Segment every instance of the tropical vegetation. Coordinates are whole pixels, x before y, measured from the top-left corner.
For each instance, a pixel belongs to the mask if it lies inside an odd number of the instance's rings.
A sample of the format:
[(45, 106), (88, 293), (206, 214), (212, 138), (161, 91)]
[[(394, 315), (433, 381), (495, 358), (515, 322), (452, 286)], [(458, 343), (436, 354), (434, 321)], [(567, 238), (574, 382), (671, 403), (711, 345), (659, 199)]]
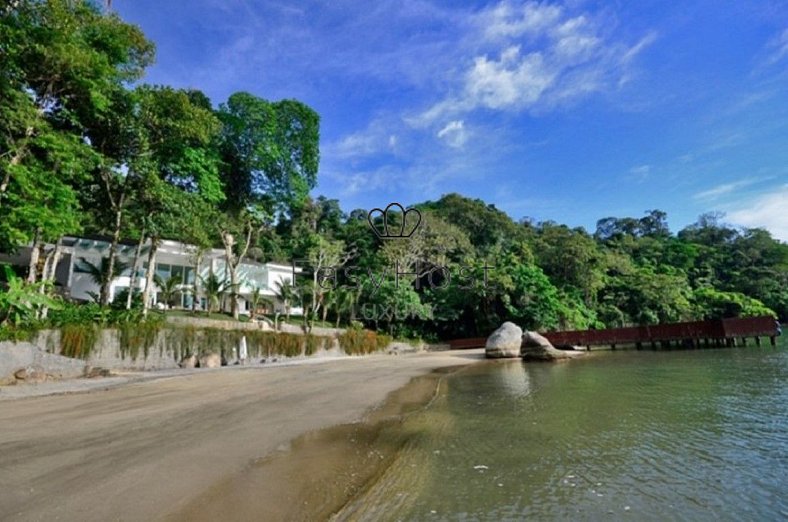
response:
[[(140, 83), (146, 68), (154, 59), (155, 47), (141, 31), (100, 6), (86, 0), (16, 0), (0, 8), (0, 253), (33, 247), (29, 265), (5, 273), (0, 291), (0, 327), (12, 329), (39, 321), (91, 320), (124, 310), (129, 318), (143, 317), (149, 302), (158, 243), (167, 238), (196, 245), (198, 254), (214, 247), (223, 249), (228, 273), (197, 278), (193, 291), (205, 298), (211, 312), (226, 304), (238, 318), (239, 265), (245, 260), (297, 262), (304, 270), (293, 284), (274, 289), (280, 300), (303, 309), (302, 324), (308, 332), (316, 322), (372, 327), (400, 337), (445, 338), (485, 334), (506, 319), (534, 329), (595, 328), (733, 316), (770, 314), (788, 319), (788, 246), (761, 229), (741, 229), (725, 224), (723, 215), (703, 214), (696, 223), (673, 234), (663, 211), (649, 210), (641, 217), (604, 217), (593, 231), (529, 219), (514, 220), (491, 204), (455, 194), (413, 205), (423, 216), (417, 228), (409, 216), (394, 212), (387, 219), (414, 234), (406, 239), (381, 239), (370, 228), (366, 209), (344, 211), (337, 200), (312, 195), (319, 169), (319, 115), (299, 100), (269, 101), (243, 91), (216, 105), (201, 91)], [(100, 265), (84, 266), (102, 289), (83, 313), (59, 299), (54, 277), (64, 235), (101, 234), (112, 246)], [(132, 274), (147, 260), (145, 293), (110, 300), (109, 284), (126, 266), (117, 255), (121, 239), (138, 242)], [(159, 282), (168, 302), (181, 290), (175, 280)], [(353, 336), (358, 352), (372, 345)]]

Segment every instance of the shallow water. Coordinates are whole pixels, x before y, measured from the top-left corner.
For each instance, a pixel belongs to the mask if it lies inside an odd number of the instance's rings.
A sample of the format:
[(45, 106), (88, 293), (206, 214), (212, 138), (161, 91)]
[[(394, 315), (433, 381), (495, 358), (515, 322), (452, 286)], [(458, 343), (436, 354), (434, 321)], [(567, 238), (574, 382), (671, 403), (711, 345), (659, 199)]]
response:
[(518, 360), (479, 364), (444, 379), (436, 399), (425, 411), (409, 417), (398, 427), (405, 443), (382, 475), (338, 514), (339, 519), (388, 520), (584, 520), (612, 519), (651, 520), (780, 520), (788, 517), (788, 351), (783, 337), (780, 348), (756, 347), (657, 352), (643, 351), (601, 353), (565, 364), (524, 364)]

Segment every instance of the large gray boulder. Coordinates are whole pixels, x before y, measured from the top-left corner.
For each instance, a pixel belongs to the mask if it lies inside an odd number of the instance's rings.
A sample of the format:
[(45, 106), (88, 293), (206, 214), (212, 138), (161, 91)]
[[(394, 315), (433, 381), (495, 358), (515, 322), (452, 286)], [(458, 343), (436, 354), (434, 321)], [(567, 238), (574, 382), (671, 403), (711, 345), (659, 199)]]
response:
[(485, 355), (489, 358), (511, 358), (520, 356), (522, 339), (523, 333), (521, 328), (512, 322), (505, 322), (487, 338), (485, 349)]
[(578, 353), (569, 352), (556, 349), (545, 337), (535, 332), (527, 331), (523, 334), (520, 354), (524, 360), (532, 360), (549, 361), (570, 358)]
[(221, 367), (221, 358), (220, 354), (214, 353), (209, 353), (199, 358), (199, 368), (217, 368)]

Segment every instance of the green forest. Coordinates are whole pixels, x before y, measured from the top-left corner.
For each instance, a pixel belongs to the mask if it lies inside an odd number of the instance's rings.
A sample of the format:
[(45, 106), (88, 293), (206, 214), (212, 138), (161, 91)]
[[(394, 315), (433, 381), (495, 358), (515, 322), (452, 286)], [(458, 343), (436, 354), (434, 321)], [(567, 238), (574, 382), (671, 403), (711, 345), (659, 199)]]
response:
[[(57, 297), (51, 255), (41, 246), (57, 244), (65, 235), (106, 235), (113, 246), (97, 274), (103, 289), (90, 310), (123, 310), (144, 315), (148, 296), (109, 303), (109, 282), (120, 272), (116, 255), (121, 240), (152, 245), (150, 257), (163, 238), (226, 251), (230, 269), (225, 281), (205, 282), (231, 289), (238, 284), (235, 268), (245, 259), (291, 263), (296, 259), (304, 270), (295, 287), (279, 288), (281, 299), (305, 308), (305, 326), (319, 320), (339, 325), (361, 325), (403, 338), (442, 339), (486, 334), (506, 320), (538, 330), (599, 328), (713, 318), (769, 314), (788, 319), (788, 247), (762, 229), (742, 229), (726, 225), (722, 215), (710, 213), (678, 232), (670, 231), (666, 213), (651, 209), (636, 217), (603, 217), (593, 232), (552, 222), (516, 221), (490, 203), (450, 193), (435, 201), (406, 202), (421, 212), (421, 223), (409, 239), (381, 240), (370, 229), (367, 209), (343, 210), (338, 200), (315, 195), (319, 170), (320, 117), (313, 109), (296, 100), (269, 101), (242, 91), (216, 104), (200, 91), (140, 83), (148, 66), (154, 62), (155, 47), (136, 26), (129, 25), (99, 4), (77, 0), (20, 0), (0, 6), (0, 252), (12, 252), (32, 244), (35, 254), (29, 266), (8, 270), (0, 294), (0, 329), (83, 316)], [(196, 294), (208, 292), (207, 285), (197, 285)]]

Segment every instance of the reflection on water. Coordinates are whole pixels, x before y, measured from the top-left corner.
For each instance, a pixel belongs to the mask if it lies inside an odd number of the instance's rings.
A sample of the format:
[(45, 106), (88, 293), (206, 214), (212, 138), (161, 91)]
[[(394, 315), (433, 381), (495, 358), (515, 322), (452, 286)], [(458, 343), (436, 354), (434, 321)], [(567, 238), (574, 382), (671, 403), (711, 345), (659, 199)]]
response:
[(497, 381), (497, 384), (502, 392), (511, 397), (520, 398), (529, 394), (531, 390), (529, 375), (524, 365), (516, 363), (512, 365), (510, 361), (506, 361), (507, 362), (501, 365), (493, 375)]
[(603, 518), (642, 520), (771, 520), (788, 518), (788, 353), (784, 349), (750, 348), (687, 351), (606, 353), (565, 364), (525, 364), (515, 361), (479, 365), (447, 378), (439, 397), (427, 411), (408, 418), (403, 425), (409, 440), (387, 472), (339, 515), (340, 519), (383, 520), (597, 520)]

